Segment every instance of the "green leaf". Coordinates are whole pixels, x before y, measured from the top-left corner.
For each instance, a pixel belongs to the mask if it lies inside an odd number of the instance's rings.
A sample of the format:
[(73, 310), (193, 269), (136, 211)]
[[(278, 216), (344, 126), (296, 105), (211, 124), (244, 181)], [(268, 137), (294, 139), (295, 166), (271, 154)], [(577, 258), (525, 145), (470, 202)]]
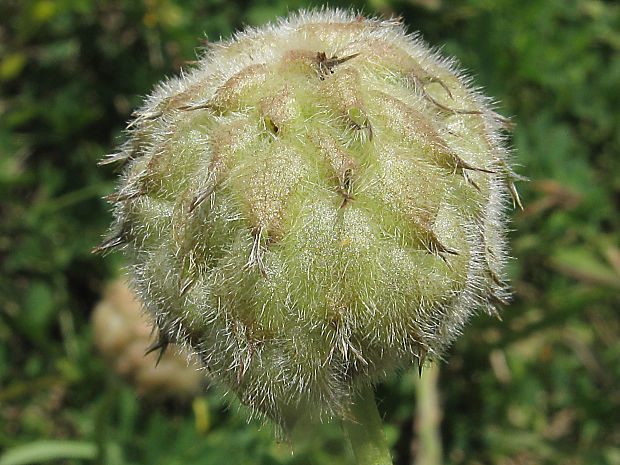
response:
[(0, 465), (27, 465), (34, 464), (56, 459), (81, 459), (92, 460), (96, 458), (97, 451), (96, 447), (93, 443), (85, 442), (62, 440), (64, 441), (42, 440), (19, 446), (10, 449), (0, 457)]

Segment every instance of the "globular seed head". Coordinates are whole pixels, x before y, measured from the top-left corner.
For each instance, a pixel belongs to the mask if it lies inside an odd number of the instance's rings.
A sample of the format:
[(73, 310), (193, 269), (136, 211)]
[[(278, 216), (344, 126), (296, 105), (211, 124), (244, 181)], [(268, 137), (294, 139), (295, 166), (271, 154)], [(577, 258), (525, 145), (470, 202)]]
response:
[(129, 140), (113, 158), (127, 161), (115, 201), (115, 220), (103, 249), (121, 244), (130, 257), (133, 283), (164, 334), (191, 349), (214, 376), (256, 412), (265, 414), (284, 427), (301, 414), (319, 417), (345, 416), (351, 395), (359, 385), (374, 382), (404, 366), (439, 357), (454, 340), (470, 316), (479, 309), (495, 315), (495, 304), (509, 298), (504, 271), (506, 256), (504, 208), (515, 181), (501, 131), (505, 121), (453, 63), (404, 30), (399, 22), (363, 18), (346, 11), (302, 11), (276, 24), (240, 33), (229, 41), (213, 44), (193, 69), (159, 85), (130, 123)]

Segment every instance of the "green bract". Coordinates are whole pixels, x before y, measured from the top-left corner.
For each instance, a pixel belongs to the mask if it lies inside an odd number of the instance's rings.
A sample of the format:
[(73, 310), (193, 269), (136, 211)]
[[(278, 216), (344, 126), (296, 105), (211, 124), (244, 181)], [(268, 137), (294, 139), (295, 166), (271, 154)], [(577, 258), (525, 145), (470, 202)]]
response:
[(122, 244), (131, 258), (133, 283), (167, 340), (184, 344), (197, 354), (210, 372), (249, 406), (286, 427), (303, 413), (318, 417), (345, 416), (352, 393), (403, 366), (442, 354), (472, 313), (479, 309), (493, 313), (495, 304), (508, 298), (503, 269), (506, 255), (504, 207), (510, 192), (516, 193), (500, 130), (507, 122), (449, 61), (406, 32), (399, 22), (368, 19), (339, 10), (298, 13), (275, 25), (245, 31), (229, 41), (211, 44), (196, 67), (158, 86), (129, 126), (129, 140), (109, 159), (127, 162), (118, 192), (109, 197), (117, 205), (110, 235), (99, 250)]

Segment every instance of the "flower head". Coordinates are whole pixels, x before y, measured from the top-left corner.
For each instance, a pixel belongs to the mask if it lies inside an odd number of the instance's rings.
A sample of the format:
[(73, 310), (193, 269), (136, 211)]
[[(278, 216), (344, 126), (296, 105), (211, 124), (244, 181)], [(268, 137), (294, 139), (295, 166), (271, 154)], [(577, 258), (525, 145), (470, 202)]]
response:
[(478, 92), (451, 61), (406, 32), (400, 22), (368, 19), (343, 11), (323, 10), (297, 13), (277, 24), (241, 32), (229, 41), (211, 44), (196, 67), (158, 86), (129, 125), (129, 139), (109, 161), (124, 160), (126, 164), (118, 192), (108, 197), (117, 206), (110, 234), (99, 250), (121, 245), (131, 258), (133, 283), (166, 339), (186, 345), (219, 381), (237, 394), (241, 402), (287, 426), (301, 411), (316, 417), (345, 415), (353, 391), (405, 366), (442, 355), (476, 309), (495, 314), (495, 305), (509, 297), (503, 268), (506, 257), (504, 209), (515, 179), (501, 132), (508, 121), (494, 112), (490, 100)]

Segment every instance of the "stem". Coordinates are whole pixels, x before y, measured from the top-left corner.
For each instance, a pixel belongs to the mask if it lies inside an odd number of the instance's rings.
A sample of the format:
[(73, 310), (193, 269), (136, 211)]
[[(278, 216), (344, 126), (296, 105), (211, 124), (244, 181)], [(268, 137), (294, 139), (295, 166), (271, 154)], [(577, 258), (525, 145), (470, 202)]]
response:
[(365, 386), (359, 393), (351, 409), (352, 418), (342, 422), (343, 428), (350, 441), (358, 465), (392, 465), (392, 461), (389, 449), (382, 425), (382, 421), (376, 406), (374, 395), (374, 390), (369, 386)]
[(442, 465), (442, 448), (440, 430), (441, 414), (441, 410), (437, 385), (439, 373), (439, 364), (435, 362), (429, 365), (420, 376), (416, 383), (417, 407), (416, 417), (414, 423), (414, 437), (416, 438), (413, 444), (412, 451), (415, 458), (414, 465)]

